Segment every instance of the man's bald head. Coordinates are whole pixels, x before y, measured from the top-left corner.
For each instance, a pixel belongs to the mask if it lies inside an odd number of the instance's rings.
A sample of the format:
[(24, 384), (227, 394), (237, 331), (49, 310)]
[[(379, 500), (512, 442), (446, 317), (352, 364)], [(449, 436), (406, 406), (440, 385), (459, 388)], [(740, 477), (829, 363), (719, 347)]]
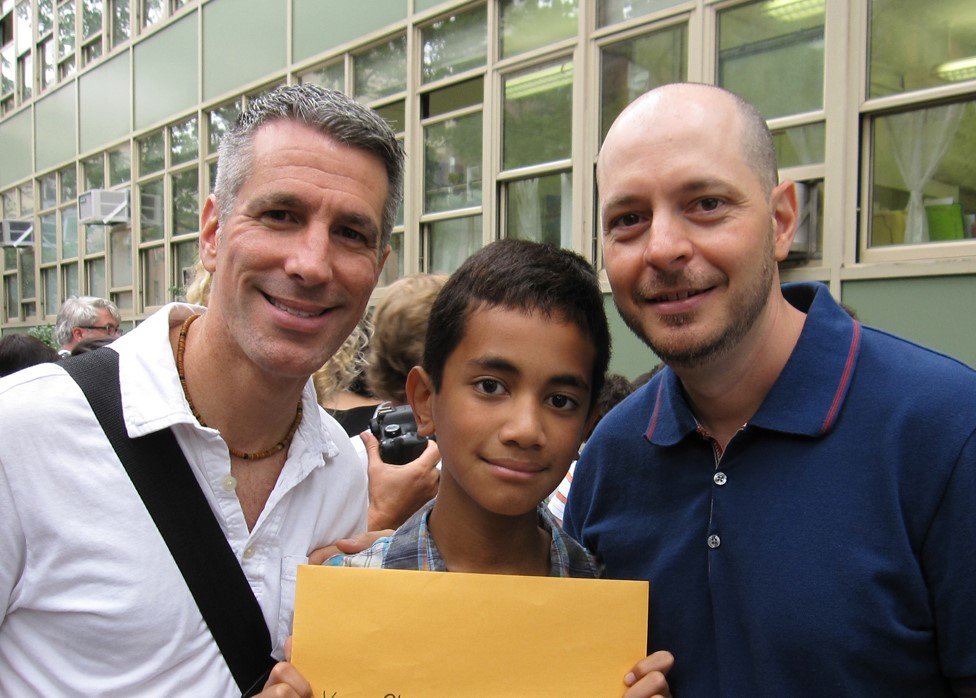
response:
[(612, 146), (620, 132), (626, 132), (631, 136), (635, 130), (653, 130), (659, 114), (670, 112), (679, 114), (697, 110), (707, 121), (720, 122), (728, 116), (727, 128), (737, 130), (743, 158), (748, 166), (755, 172), (767, 197), (778, 182), (778, 171), (774, 143), (765, 119), (756, 107), (729, 91), (717, 86), (695, 83), (673, 83), (658, 87), (640, 96), (624, 109), (609, 130), (602, 150)]

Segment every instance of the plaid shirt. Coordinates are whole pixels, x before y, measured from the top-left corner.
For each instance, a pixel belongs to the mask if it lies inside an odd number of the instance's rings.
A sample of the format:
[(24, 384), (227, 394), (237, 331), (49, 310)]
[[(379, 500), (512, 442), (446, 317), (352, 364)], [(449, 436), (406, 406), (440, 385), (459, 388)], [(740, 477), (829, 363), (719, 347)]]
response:
[[(428, 529), (428, 518), (435, 499), (426, 504), (390, 536), (379, 539), (368, 549), (353, 555), (336, 555), (326, 561), (324, 565), (368, 568), (405, 569), (427, 571), (449, 571)], [(550, 554), (550, 576), (592, 578), (602, 576), (602, 571), (592, 555), (573, 539), (563, 533), (545, 506), (541, 504), (537, 510), (540, 526), (551, 535)]]

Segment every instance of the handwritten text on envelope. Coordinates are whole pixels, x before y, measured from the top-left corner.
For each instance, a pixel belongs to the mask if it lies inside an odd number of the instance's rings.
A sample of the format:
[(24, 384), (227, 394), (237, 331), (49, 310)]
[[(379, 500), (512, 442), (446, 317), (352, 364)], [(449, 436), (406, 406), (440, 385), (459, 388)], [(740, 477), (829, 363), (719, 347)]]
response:
[(298, 569), (292, 661), (310, 682), (316, 698), (464, 696), (621, 696), (626, 689), (622, 678), (645, 655), (648, 594), (647, 582), (303, 566)]

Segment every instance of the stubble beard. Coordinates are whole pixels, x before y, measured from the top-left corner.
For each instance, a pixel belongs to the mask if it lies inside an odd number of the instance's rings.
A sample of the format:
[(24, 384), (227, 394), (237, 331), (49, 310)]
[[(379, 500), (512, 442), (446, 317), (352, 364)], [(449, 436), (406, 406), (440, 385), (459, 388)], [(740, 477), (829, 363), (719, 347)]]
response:
[[(636, 312), (618, 307), (622, 318), (631, 331), (640, 339), (665, 363), (672, 367), (696, 368), (728, 355), (750, 331), (768, 303), (776, 263), (770, 234), (762, 252), (763, 259), (759, 274), (751, 284), (732, 300), (727, 323), (713, 335), (690, 340), (673, 339), (667, 329), (660, 332), (661, 337), (651, 337), (642, 324), (639, 308), (647, 302), (640, 289), (633, 290), (632, 300), (637, 306)], [(694, 322), (696, 318), (695, 314), (661, 316), (660, 320), (669, 328), (679, 329)], [(659, 276), (662, 286), (679, 286), (687, 284), (687, 278), (682, 272), (667, 276)]]

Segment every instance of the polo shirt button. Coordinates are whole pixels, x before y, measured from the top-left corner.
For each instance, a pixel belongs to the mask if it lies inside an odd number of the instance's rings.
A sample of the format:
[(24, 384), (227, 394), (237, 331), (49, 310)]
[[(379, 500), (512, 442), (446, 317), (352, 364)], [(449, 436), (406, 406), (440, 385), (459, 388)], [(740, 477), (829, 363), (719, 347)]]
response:
[(708, 536), (707, 540), (707, 544), (709, 548), (714, 549), (718, 548), (721, 544), (721, 540), (719, 536), (714, 534)]
[(245, 560), (250, 559), (255, 555), (255, 546), (247, 547), (242, 555)]
[(227, 492), (231, 492), (236, 489), (237, 481), (235, 477), (231, 475), (227, 475), (222, 478), (221, 485), (223, 490)]
[(726, 483), (728, 478), (724, 472), (718, 471), (713, 476), (713, 480), (716, 485), (722, 486)]

